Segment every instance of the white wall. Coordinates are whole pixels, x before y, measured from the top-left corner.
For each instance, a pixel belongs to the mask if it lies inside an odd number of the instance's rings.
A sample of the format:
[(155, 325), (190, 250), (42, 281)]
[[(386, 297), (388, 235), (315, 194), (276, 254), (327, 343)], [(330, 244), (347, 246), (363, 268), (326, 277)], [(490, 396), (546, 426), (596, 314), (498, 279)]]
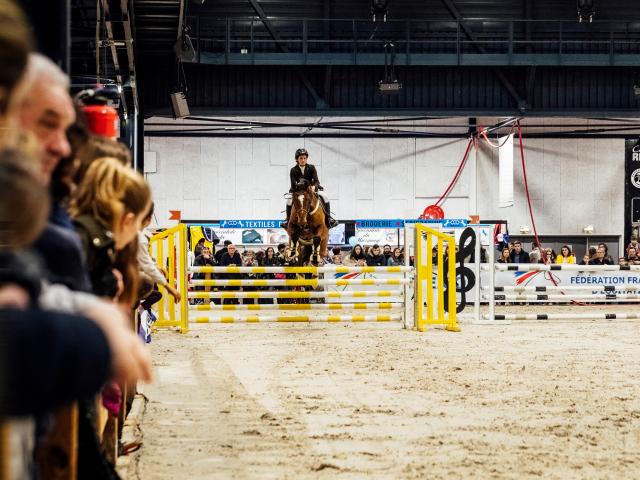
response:
[[(434, 203), (452, 179), (466, 147), (466, 140), (420, 138), (416, 139), (301, 138), (283, 139), (146, 137), (145, 149), (156, 153), (157, 171), (146, 175), (153, 189), (158, 223), (168, 221), (168, 210), (182, 210), (182, 218), (207, 220), (240, 218), (255, 219), (279, 219), (284, 209), (283, 195), (289, 188), (288, 170), (294, 165), (293, 153), (303, 145), (310, 153), (310, 162), (317, 166), (321, 182), (330, 196), (334, 215), (340, 219), (417, 217), (427, 205)], [(525, 140), (525, 154), (530, 193), (539, 234), (580, 234), (584, 225), (593, 224), (597, 234), (621, 234), (623, 229), (624, 175), (624, 140), (545, 139), (541, 140)], [(530, 225), (517, 140), (514, 153), (515, 206), (508, 208), (497, 208), (498, 188), (497, 151), (485, 146), (473, 153), (458, 183), (443, 207), (447, 216), (453, 218), (478, 213), (484, 218), (509, 220), (512, 229), (522, 225)], [(477, 212), (473, 211), (476, 199), (475, 188), (477, 182)]]

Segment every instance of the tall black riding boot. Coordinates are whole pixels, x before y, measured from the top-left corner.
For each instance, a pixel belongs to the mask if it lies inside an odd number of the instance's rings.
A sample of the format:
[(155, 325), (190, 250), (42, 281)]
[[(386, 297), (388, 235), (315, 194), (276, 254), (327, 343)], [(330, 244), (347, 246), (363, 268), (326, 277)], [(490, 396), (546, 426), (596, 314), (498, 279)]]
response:
[(325, 221), (327, 228), (332, 228), (338, 225), (338, 222), (331, 217), (330, 206), (330, 202), (325, 202)]
[(281, 228), (285, 228), (286, 229), (288, 225), (289, 219), (291, 212), (292, 206), (287, 204), (286, 209), (286, 217), (285, 221), (281, 224)]

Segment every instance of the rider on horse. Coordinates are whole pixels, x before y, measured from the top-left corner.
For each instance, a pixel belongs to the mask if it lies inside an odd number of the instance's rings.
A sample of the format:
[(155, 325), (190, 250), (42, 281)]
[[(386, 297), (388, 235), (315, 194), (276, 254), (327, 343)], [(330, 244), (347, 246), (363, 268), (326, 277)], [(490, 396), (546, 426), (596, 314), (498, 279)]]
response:
[[(315, 190), (318, 195), (321, 199), (324, 205), (325, 217), (325, 221), (327, 228), (332, 228), (338, 225), (338, 222), (331, 217), (329, 200), (327, 195), (323, 192), (323, 188), (320, 184), (315, 166), (307, 163), (308, 153), (306, 149), (300, 147), (295, 153), (296, 165), (290, 169), (290, 180), (291, 184), (289, 193), (294, 193), (296, 186), (301, 180), (306, 180)], [(286, 228), (290, 217), (292, 206), (292, 198), (287, 199), (286, 214), (286, 221), (282, 224), (282, 228)]]

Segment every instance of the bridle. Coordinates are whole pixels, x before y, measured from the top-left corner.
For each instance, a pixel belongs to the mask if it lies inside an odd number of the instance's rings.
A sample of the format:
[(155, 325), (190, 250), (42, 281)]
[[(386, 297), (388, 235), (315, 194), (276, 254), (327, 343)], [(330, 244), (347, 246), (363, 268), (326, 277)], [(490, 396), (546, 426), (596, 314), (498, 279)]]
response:
[[(298, 196), (294, 193), (300, 205), (300, 206), (297, 212), (298, 219), (298, 223), (301, 224), (309, 217), (311, 217), (317, 212), (320, 207), (320, 200), (318, 195), (314, 195), (315, 197), (315, 204), (310, 212), (308, 208), (305, 208), (305, 200), (307, 199), (307, 195), (312, 195), (307, 191), (299, 193)], [(309, 202), (312, 203), (313, 199)], [(304, 222), (305, 226), (307, 222)]]

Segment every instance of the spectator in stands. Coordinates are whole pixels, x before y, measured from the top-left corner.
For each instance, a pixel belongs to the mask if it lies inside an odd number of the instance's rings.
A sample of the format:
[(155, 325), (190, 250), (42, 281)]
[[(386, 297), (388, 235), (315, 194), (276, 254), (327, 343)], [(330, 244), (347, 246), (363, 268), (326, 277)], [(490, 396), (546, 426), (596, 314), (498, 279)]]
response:
[(536, 242), (532, 242), (532, 249), (530, 253), (529, 254), (530, 259), (530, 263), (540, 263), (542, 256), (540, 245)]
[(75, 173), (75, 184), (79, 184), (92, 162), (99, 158), (104, 158), (106, 157), (118, 159), (123, 165), (132, 166), (132, 155), (129, 149), (117, 140), (89, 133), (81, 134), (83, 116), (80, 111), (77, 121), (66, 132), (75, 155), (75, 160), (77, 164), (77, 169)]
[[(38, 54), (30, 54), (25, 77), (21, 83), (21, 89), (30, 92), (20, 100), (18, 113), (21, 127), (36, 139), (40, 148), (39, 174), (43, 184), (51, 188), (55, 194), (57, 202), (51, 208), (52, 214), (47, 225), (33, 246), (44, 262), (48, 280), (54, 283), (61, 283), (75, 290), (90, 291), (91, 287), (86, 271), (79, 238), (73, 230), (67, 209), (59, 207), (62, 199), (71, 191), (63, 176), (58, 176), (52, 185), (52, 175), (63, 158), (70, 155), (71, 149), (66, 137), (66, 130), (74, 120), (75, 113), (71, 99), (67, 92), (69, 85), (68, 77), (50, 60)], [(38, 101), (45, 96), (46, 100)]]
[(596, 251), (595, 257), (589, 260), (589, 265), (613, 265), (613, 261), (607, 257), (605, 247), (599, 246)]
[(544, 264), (549, 265), (555, 263), (556, 255), (554, 250), (550, 248), (546, 248), (544, 253), (543, 260)]
[(123, 276), (126, 272), (114, 270), (116, 253), (122, 250), (135, 240), (141, 228), (143, 219), (151, 207), (151, 194), (148, 186), (142, 176), (130, 168), (124, 166), (116, 159), (105, 158), (96, 161), (92, 164), (74, 196), (70, 210), (83, 245), (87, 260), (93, 291), (96, 295), (109, 298), (134, 295), (136, 289), (132, 292), (123, 292), (123, 287), (126, 282)]
[(248, 250), (250, 249), (244, 251), (242, 256), (244, 257), (243, 260), (242, 266), (251, 267), (259, 266), (258, 265), (256, 261), (255, 254), (256, 253), (252, 250)]
[(374, 244), (370, 250), (370, 252), (366, 259), (367, 266), (386, 266), (386, 260), (380, 249), (379, 245)]
[(637, 249), (633, 247), (629, 247), (627, 250), (627, 257), (626, 259), (628, 264), (632, 265), (636, 265), (640, 264), (640, 257), (638, 257), (637, 253)]
[(501, 252), (501, 254), (497, 261), (497, 263), (511, 263), (510, 253), (511, 253), (508, 247), (504, 247)]
[(255, 259), (258, 266), (262, 266), (264, 265), (265, 251), (261, 249), (255, 253)]
[(194, 254), (196, 258), (202, 254), (202, 251), (205, 245), (205, 238), (203, 237), (204, 238), (200, 238), (194, 248)]
[(594, 258), (596, 254), (597, 248), (596, 246), (590, 246), (588, 249), (588, 254), (590, 258), (590, 259)]
[(15, 2), (3, 2), (0, 12), (0, 63), (1, 67), (0, 74), (0, 145), (7, 147), (17, 147), (18, 131), (15, 127), (17, 118), (15, 106), (20, 103), (22, 94), (29, 93), (21, 86), (21, 82), (32, 46), (32, 40), (30, 28), (22, 12)]
[(42, 147), (41, 172), (43, 182), (48, 185), (51, 179), (51, 175), (62, 158), (70, 155), (71, 149), (65, 132), (75, 119), (75, 112), (72, 101), (68, 93), (70, 84), (67, 76), (50, 60), (39, 54), (31, 54), (29, 60), (21, 88), (29, 92), (22, 100), (19, 113), (21, 126), (36, 137)]
[(522, 245), (520, 241), (516, 240), (513, 244), (513, 249), (510, 254), (510, 263), (514, 263), (518, 264), (523, 263), (530, 263), (530, 258), (528, 253), (522, 249)]
[(561, 264), (575, 264), (576, 260), (574, 255), (571, 249), (568, 245), (562, 245), (560, 253), (556, 258), (556, 263)]
[(153, 204), (142, 222), (142, 228), (138, 233), (138, 247), (137, 262), (141, 272), (153, 283), (152, 291), (146, 295), (142, 304), (143, 309), (149, 312), (152, 306), (159, 301), (162, 295), (156, 286), (161, 286), (165, 288), (169, 294), (175, 298), (176, 302), (180, 302), (182, 296), (179, 292), (166, 278), (150, 255), (149, 248), (150, 235), (144, 231), (149, 225), (153, 216), (154, 208)]
[(385, 260), (388, 261), (388, 260), (392, 255), (392, 250), (390, 245), (386, 244), (383, 248), (383, 255), (385, 256)]
[(607, 243), (601, 242), (598, 244), (598, 248), (603, 248), (605, 253), (605, 254), (604, 258), (608, 261), (611, 262), (606, 264), (614, 264), (613, 258), (609, 255)]
[(387, 266), (403, 266), (404, 264), (404, 257), (400, 248), (395, 248), (393, 251), (392, 255), (388, 258), (387, 262)]
[[(627, 251), (631, 248), (634, 248), (636, 252), (640, 251), (640, 244), (638, 241), (638, 236), (634, 234), (630, 236), (630, 242), (626, 249)], [(627, 257), (629, 256), (627, 252)]]
[[(221, 266), (242, 266), (243, 262), (241, 256), (237, 251), (235, 245), (230, 242), (226, 246), (226, 252), (221, 257), (219, 264)], [(226, 274), (222, 274), (221, 277), (227, 279), (240, 279), (242, 275), (233, 273), (228, 273)], [(222, 304), (235, 304), (240, 303), (235, 299), (224, 299)], [(225, 290), (230, 291), (235, 291), (239, 290), (239, 287), (228, 286), (230, 287), (225, 287)]]
[(225, 240), (223, 243), (224, 246), (214, 254), (214, 258), (216, 263), (221, 266), (222, 258), (228, 251), (228, 246), (232, 244), (233, 243), (229, 240)]
[(366, 257), (363, 250), (362, 245), (358, 244), (353, 247), (350, 253), (345, 259), (345, 265), (356, 266), (364, 266), (366, 263)]
[[(89, 319), (66, 314), (40, 310), (37, 303), (55, 304), (55, 308), (67, 310), (77, 308), (79, 297), (61, 296), (63, 292), (59, 287), (53, 297), (45, 298), (45, 290), (38, 262), (31, 258), (20, 266), (21, 250), (40, 234), (45, 224), (49, 205), (41, 174), (29, 171), (23, 158), (1, 152), (0, 160), (0, 265), (0, 370), (0, 415), (30, 415), (43, 413), (68, 401), (94, 397), (110, 375), (123, 382), (134, 382), (139, 378), (150, 378), (150, 360), (136, 335), (132, 332), (120, 310), (89, 295), (84, 295), (82, 308)], [(84, 422), (81, 415), (80, 426), (94, 426)], [(24, 459), (29, 458), (29, 452), (24, 451)], [(48, 293), (52, 293), (53, 287), (47, 287)], [(80, 467), (79, 474), (87, 472)], [(94, 475), (82, 478), (98, 478)]]
[[(194, 266), (202, 267), (205, 266), (215, 266), (216, 264), (215, 260), (211, 252), (210, 248), (203, 243), (200, 249), (200, 254), (194, 259)], [(213, 278), (213, 274), (209, 273), (197, 272), (192, 275), (193, 280), (208, 280)], [(204, 291), (208, 292), (213, 288), (205, 286), (199, 285), (194, 287), (194, 291)], [(193, 304), (203, 304), (208, 302), (203, 299), (197, 298), (193, 300)]]
[(338, 265), (342, 265), (343, 263), (342, 255), (340, 253), (338, 254), (333, 255), (332, 260), (333, 264)]
[(280, 260), (276, 255), (274, 250), (273, 247), (268, 247), (265, 252), (264, 265), (265, 266), (280, 266), (281, 264)]
[(590, 259), (591, 257), (587, 254), (585, 254), (581, 262), (579, 262), (579, 265), (589, 265), (590, 263)]

